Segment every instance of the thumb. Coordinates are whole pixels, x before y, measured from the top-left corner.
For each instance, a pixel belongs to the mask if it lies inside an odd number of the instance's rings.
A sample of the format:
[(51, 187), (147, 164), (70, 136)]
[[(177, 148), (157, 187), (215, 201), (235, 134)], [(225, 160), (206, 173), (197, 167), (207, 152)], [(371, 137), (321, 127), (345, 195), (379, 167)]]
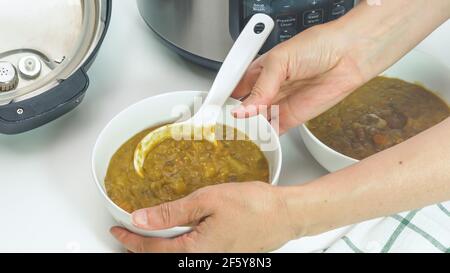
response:
[(286, 80), (287, 70), (287, 62), (285, 54), (279, 54), (274, 52), (266, 54), (260, 62), (261, 67), (261, 71), (247, 99), (239, 106), (233, 110), (233, 114), (238, 117), (252, 116), (257, 114), (259, 106), (270, 106), (278, 93), (281, 85)]
[(150, 230), (156, 230), (169, 228), (181, 225), (188, 225), (198, 221), (209, 215), (210, 211), (209, 206), (205, 204), (205, 198), (202, 198), (197, 195), (191, 195), (175, 201), (164, 203), (160, 205), (135, 211), (132, 215), (132, 222), (137, 227)]

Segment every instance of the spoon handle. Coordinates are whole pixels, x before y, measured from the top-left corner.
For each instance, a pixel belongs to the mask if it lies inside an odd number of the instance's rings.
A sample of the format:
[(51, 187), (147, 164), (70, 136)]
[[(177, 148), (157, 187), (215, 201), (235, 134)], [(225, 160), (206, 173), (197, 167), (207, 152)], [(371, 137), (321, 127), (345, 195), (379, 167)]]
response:
[(232, 47), (218, 73), (215, 80), (203, 105), (206, 107), (213, 106), (222, 107), (223, 105), (232, 93), (243, 76), (245, 72), (273, 30), (274, 24), (273, 19), (269, 16), (261, 13), (253, 16), (249, 21)]

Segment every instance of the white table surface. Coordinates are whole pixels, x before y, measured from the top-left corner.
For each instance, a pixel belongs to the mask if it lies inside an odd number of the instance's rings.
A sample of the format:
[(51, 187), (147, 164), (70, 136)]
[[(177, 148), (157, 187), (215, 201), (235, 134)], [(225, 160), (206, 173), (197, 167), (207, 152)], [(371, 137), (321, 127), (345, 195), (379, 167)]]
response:
[[(91, 176), (90, 161), (91, 153), (96, 137), (109, 120), (121, 110), (133, 103), (150, 96), (170, 91), (185, 90), (207, 90), (216, 74), (187, 62), (165, 47), (149, 30), (139, 15), (135, 1), (114, 1), (112, 22), (107, 36), (96, 61), (89, 72), (91, 83), (84, 102), (76, 109), (58, 120), (33, 131), (15, 136), (0, 136), (0, 252), (7, 252), (118, 252), (123, 250), (110, 235), (108, 229), (115, 223), (103, 205)], [(284, 164), (281, 179), (283, 185), (301, 183), (323, 175), (327, 172), (317, 164), (306, 150), (297, 132), (293, 131), (282, 138)], [(449, 21), (418, 47), (438, 57), (450, 66), (450, 23)], [(284, 246), (280, 251), (301, 252), (317, 250), (335, 240), (344, 232), (346, 228), (313, 237), (293, 241)]]

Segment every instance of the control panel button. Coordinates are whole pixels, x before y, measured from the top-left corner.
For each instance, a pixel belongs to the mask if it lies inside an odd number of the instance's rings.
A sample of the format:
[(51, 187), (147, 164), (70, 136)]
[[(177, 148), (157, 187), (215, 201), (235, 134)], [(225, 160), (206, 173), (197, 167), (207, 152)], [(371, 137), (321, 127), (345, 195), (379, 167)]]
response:
[(270, 13), (271, 11), (270, 0), (252, 0), (254, 1), (250, 1), (250, 8), (253, 14), (254, 13)]
[(262, 23), (258, 23), (254, 28), (254, 32), (255, 34), (259, 34), (263, 32), (265, 28), (265, 25)]
[(297, 26), (297, 17), (294, 15), (285, 15), (281, 16), (276, 17), (276, 21), (279, 27), (282, 28), (293, 28)]
[(322, 4), (323, 1), (321, 0), (308, 0), (308, 4), (309, 6), (316, 7)]
[(345, 15), (346, 11), (347, 11), (345, 7), (345, 6), (339, 4), (335, 4), (331, 11), (331, 15), (332, 19), (336, 19), (344, 15)]
[(290, 39), (290, 38), (294, 37), (297, 33), (296, 29), (294, 28), (283, 28), (285, 29), (281, 29), (279, 35), (279, 42), (283, 42)]
[(272, 2), (273, 8), (273, 10), (277, 12), (292, 12), (293, 9), (295, 9), (295, 1), (293, 0), (275, 0)]
[(305, 27), (309, 27), (315, 25), (320, 24), (324, 22), (324, 10), (322, 9), (316, 9), (314, 10), (306, 11), (303, 15), (303, 24)]

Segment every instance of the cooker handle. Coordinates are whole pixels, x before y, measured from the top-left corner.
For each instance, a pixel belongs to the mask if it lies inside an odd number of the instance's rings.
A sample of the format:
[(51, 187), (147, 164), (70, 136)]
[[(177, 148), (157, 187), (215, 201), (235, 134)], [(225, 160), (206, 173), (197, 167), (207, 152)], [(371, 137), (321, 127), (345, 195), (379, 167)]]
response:
[(66, 80), (61, 81), (59, 85), (52, 89), (35, 97), (8, 105), (0, 107), (0, 133), (9, 134), (18, 134), (35, 128), (45, 124), (59, 117), (73, 109), (81, 102), (84, 97), (85, 92), (89, 85), (89, 79), (84, 69), (82, 67)]

